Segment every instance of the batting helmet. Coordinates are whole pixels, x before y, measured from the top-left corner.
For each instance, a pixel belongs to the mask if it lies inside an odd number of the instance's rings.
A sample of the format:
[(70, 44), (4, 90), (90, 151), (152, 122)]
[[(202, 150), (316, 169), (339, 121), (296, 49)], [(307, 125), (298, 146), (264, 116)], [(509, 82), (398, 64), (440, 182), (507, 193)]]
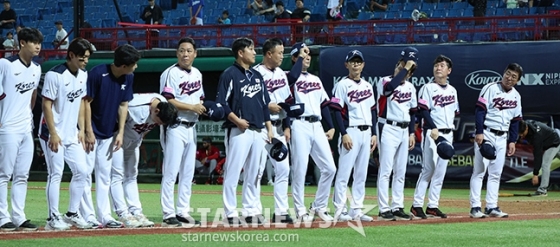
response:
[(203, 104), (207, 111), (206, 112), (207, 116), (212, 120), (215, 121), (219, 121), (224, 119), (225, 115), (225, 111), (221, 104), (211, 101), (205, 101)]
[(266, 148), (270, 157), (275, 160), (279, 162), (285, 160), (288, 155), (288, 149), (286, 145), (276, 138), (273, 138), (271, 142), (271, 143), (266, 145)]
[(441, 136), (437, 138), (435, 142), (437, 147), (437, 152), (440, 158), (445, 159), (447, 160), (452, 158), (455, 153), (454, 147), (443, 137)]
[(493, 160), (496, 159), (496, 150), (493, 144), (488, 141), (484, 140), (480, 146), (479, 145), (479, 150), (482, 156), (487, 159), (489, 160)]

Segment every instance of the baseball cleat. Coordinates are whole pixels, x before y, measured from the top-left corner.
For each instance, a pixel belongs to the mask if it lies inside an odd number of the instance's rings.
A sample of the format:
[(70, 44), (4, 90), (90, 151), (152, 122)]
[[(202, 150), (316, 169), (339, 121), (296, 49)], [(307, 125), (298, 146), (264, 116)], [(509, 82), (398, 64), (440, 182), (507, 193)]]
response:
[(504, 212), (503, 212), (498, 208), (500, 207), (495, 207), (497, 208), (492, 208), (490, 209), (486, 208), (485, 213), (487, 215), (490, 217), (504, 218), (508, 217), (508, 214)]
[(91, 225), (91, 228), (94, 229), (99, 229), (103, 228), (103, 226), (100, 222), (95, 219), (92, 219), (86, 222), (90, 225)]
[(92, 225), (85, 221), (79, 214), (76, 213), (69, 216), (67, 214), (63, 215), (63, 222), (69, 225), (77, 227), (75, 228), (84, 229), (91, 229), (92, 227)]
[(426, 219), (428, 218), (426, 214), (424, 212), (422, 208), (423, 207), (416, 207), (412, 206), (410, 210), (411, 215), (416, 219)]
[(249, 224), (247, 225), (252, 225), (254, 224), (259, 225), (263, 225), (265, 221), (264, 216), (262, 215), (256, 215), (254, 216), (248, 216), (244, 218), (245, 223)]
[(547, 196), (547, 192), (535, 191), (537, 192), (535, 192), (531, 194), (529, 194), (533, 197), (545, 197)]
[(240, 226), (242, 224), (239, 218), (237, 217), (227, 217), (227, 219), (224, 219), (224, 222), (231, 226)]
[(37, 231), (38, 229), (38, 227), (34, 224), (30, 223), (30, 220), (25, 220), (18, 228), (19, 230), (26, 231)]
[(429, 208), (429, 206), (426, 210), (426, 215), (429, 217), (434, 217), (447, 218), (447, 215), (439, 210), (439, 208)]
[(47, 219), (45, 227), (45, 230), (55, 231), (59, 231), (68, 230), (70, 229), (70, 225), (69, 225), (62, 220), (60, 215), (53, 214), (49, 219)]
[(274, 214), (273, 213), (272, 222), (272, 223), (276, 223), (293, 224), (294, 222), (292, 218), (291, 218), (289, 214), (280, 215)]
[(180, 227), (182, 226), (181, 222), (178, 221), (176, 217), (169, 217), (171, 218), (164, 219), (161, 225), (163, 227)]
[(0, 231), (15, 231), (17, 227), (11, 222), (8, 222), (6, 223), (1, 226), (0, 227)]
[(104, 226), (104, 228), (123, 228), (124, 226), (125, 225), (121, 222), (115, 220), (111, 220), (107, 222)]
[(367, 215), (363, 214), (362, 215), (358, 215), (353, 217), (352, 220), (356, 221), (371, 222), (375, 220), (371, 217)]
[(297, 221), (300, 222), (312, 222), (314, 220), (314, 216), (313, 216), (308, 213), (306, 213), (302, 215), (297, 217)]
[(381, 221), (395, 221), (396, 219), (392, 212), (389, 209), (388, 211), (382, 212), (381, 211), (378, 215), (378, 220)]
[(353, 219), (347, 212), (343, 212), (343, 213), (336, 215), (335, 215), (334, 219), (337, 219), (335, 220), (341, 222), (348, 221), (353, 220)]
[(176, 218), (178, 221), (182, 223), (183, 227), (199, 227), (201, 224), (201, 222), (197, 220), (196, 220), (192, 217), (190, 215), (185, 217), (178, 215), (177, 214)]
[(407, 214), (404, 212), (403, 208), (399, 208), (398, 210), (392, 212), (392, 213), (396, 219), (397, 220), (411, 220), (411, 216)]
[(155, 223), (149, 220), (145, 215), (141, 214), (136, 214), (138, 215), (134, 215), (134, 216), (138, 222), (139, 221), (142, 225), (142, 227), (154, 227), (155, 225)]
[(479, 207), (473, 207), (472, 209), (471, 207), (470, 213), (470, 217), (473, 218), (486, 218), (487, 216), (486, 214), (482, 213), (481, 208)]
[(128, 214), (119, 217), (119, 222), (120, 220), (123, 224), (125, 228), (137, 228), (142, 226), (142, 223), (137, 220), (136, 219), (135, 217), (130, 214)]

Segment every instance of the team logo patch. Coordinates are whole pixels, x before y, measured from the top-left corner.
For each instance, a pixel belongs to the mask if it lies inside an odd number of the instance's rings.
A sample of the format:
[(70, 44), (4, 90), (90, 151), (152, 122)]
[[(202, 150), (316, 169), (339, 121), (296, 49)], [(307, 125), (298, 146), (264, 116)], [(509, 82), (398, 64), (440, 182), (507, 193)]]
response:
[(22, 82), (15, 85), (16, 89), (16, 91), (21, 93), (22, 94), (23, 94), (28, 91), (34, 88), (35, 84), (36, 83), (32, 82), (26, 83)]
[(199, 90), (202, 88), (202, 84), (200, 80), (196, 80), (198, 81), (190, 82), (182, 82), (179, 86), (181, 90), (181, 94), (183, 95), (185, 94), (190, 95)]
[(308, 93), (316, 90), (320, 90), (322, 87), (321, 83), (315, 82), (311, 82), (299, 81), (297, 82), (296, 83), (297, 91), (300, 92), (302, 92), (306, 94)]
[(122, 85), (121, 86), (121, 90), (126, 90), (126, 85), (124, 84)]
[(374, 95), (373, 94), (372, 91), (368, 89), (366, 89), (361, 91), (357, 90), (350, 91), (347, 96), (348, 96), (350, 102), (355, 102), (359, 103), (369, 98)]
[(83, 94), (83, 89), (77, 89), (79, 90), (69, 92), (67, 95), (67, 98), (69, 102), (74, 102), (75, 99), (79, 97)]
[(493, 98), (494, 107), (500, 110), (508, 109), (512, 109), (517, 107), (517, 101), (515, 100), (509, 100), (499, 97), (494, 99)]
[(250, 85), (246, 85), (241, 88), (241, 94), (242, 92), (244, 97), (246, 96), (250, 98), (251, 98), (261, 91), (262, 90), (261, 85), (259, 82), (258, 84)]
[(412, 93), (410, 92), (402, 92), (398, 90), (394, 90), (391, 100), (396, 101), (399, 103), (403, 103), (411, 100), (412, 96)]
[(151, 130), (155, 127), (159, 125), (158, 124), (154, 124), (145, 123), (141, 124), (135, 124), (133, 128), (133, 130), (137, 132), (139, 134), (141, 134)]
[(281, 88), (286, 85), (286, 83), (285, 79), (276, 79), (274, 80), (267, 80), (266, 83), (268, 92), (271, 93), (275, 92), (277, 89)]
[(434, 103), (434, 106), (439, 106), (444, 107), (451, 104), (455, 103), (456, 100), (454, 95), (435, 95), (432, 99)]

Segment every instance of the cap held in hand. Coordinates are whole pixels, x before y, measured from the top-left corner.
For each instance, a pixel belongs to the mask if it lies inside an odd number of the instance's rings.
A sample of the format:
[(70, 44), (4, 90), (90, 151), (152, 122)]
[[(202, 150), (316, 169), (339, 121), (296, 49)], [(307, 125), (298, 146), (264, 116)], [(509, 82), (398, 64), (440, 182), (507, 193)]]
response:
[(487, 159), (489, 160), (493, 160), (496, 159), (496, 150), (493, 144), (488, 141), (484, 140), (480, 146), (479, 144), (479, 150), (482, 156)]
[(435, 140), (435, 141), (437, 148), (437, 152), (439, 157), (446, 160), (450, 159), (454, 156), (455, 152), (454, 148), (451, 143), (447, 141), (444, 137), (440, 136)]
[(303, 103), (291, 105), (287, 103), (284, 103), (282, 102), (277, 104), (285, 110), (283, 111), (286, 111), (288, 117), (298, 117), (304, 113), (305, 109), (304, 105)]
[(402, 59), (406, 62), (410, 60), (417, 62), (418, 60), (418, 51), (416, 48), (412, 47), (406, 47), (405, 49), (401, 51), (401, 55)]
[(265, 145), (265, 147), (270, 157), (275, 160), (279, 162), (282, 161), (287, 158), (288, 154), (288, 149), (286, 145), (276, 138), (272, 138), (272, 139), (271, 143)]

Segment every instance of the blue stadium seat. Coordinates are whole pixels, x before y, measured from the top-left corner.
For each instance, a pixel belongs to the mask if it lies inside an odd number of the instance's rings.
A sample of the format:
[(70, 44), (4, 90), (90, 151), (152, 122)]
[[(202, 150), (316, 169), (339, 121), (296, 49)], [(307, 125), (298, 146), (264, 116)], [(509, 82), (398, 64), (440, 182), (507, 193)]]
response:
[(471, 5), (466, 1), (462, 1), (464, 2), (453, 2), (451, 5), (450, 3), (451, 9), (466, 9)]
[(103, 19), (102, 22), (102, 27), (105, 28), (109, 28), (116, 27), (116, 20), (114, 19)]
[(57, 12), (61, 13), (64, 12), (71, 12), (73, 7), (73, 6), (72, 2), (68, 1), (61, 1), (57, 3)]
[(385, 17), (384, 15), (384, 19), (397, 19), (401, 17), (399, 12), (386, 12)]
[(327, 13), (327, 9), (326, 5), (315, 5), (317, 6), (313, 7), (312, 12), (314, 14), (319, 14), (326, 15)]
[(434, 18), (443, 18), (447, 17), (447, 11), (445, 10), (438, 9), (434, 10), (431, 14), (431, 17)]
[[(421, 10), (426, 12), (436, 10), (434, 9), (438, 9), (438, 4), (436, 3), (423, 3), (421, 6)], [(443, 7), (443, 4), (442, 5)]]
[(529, 9), (527, 8), (514, 8), (516, 9), (512, 9), (512, 15), (528, 15), (528, 13)]
[(455, 17), (462, 17), (464, 12), (463, 9), (450, 9), (448, 12), (447, 18), (448, 17), (452, 18)]
[(503, 8), (497, 8), (495, 11), (495, 15), (498, 16), (511, 16), (512, 14), (512, 13), (511, 9)]
[(361, 11), (363, 12), (360, 12), (357, 19), (360, 20), (368, 20), (374, 17), (373, 13), (371, 12)]
[(403, 9), (403, 3), (395, 2), (396, 3), (389, 4), (388, 9), (388, 11), (399, 11)]

